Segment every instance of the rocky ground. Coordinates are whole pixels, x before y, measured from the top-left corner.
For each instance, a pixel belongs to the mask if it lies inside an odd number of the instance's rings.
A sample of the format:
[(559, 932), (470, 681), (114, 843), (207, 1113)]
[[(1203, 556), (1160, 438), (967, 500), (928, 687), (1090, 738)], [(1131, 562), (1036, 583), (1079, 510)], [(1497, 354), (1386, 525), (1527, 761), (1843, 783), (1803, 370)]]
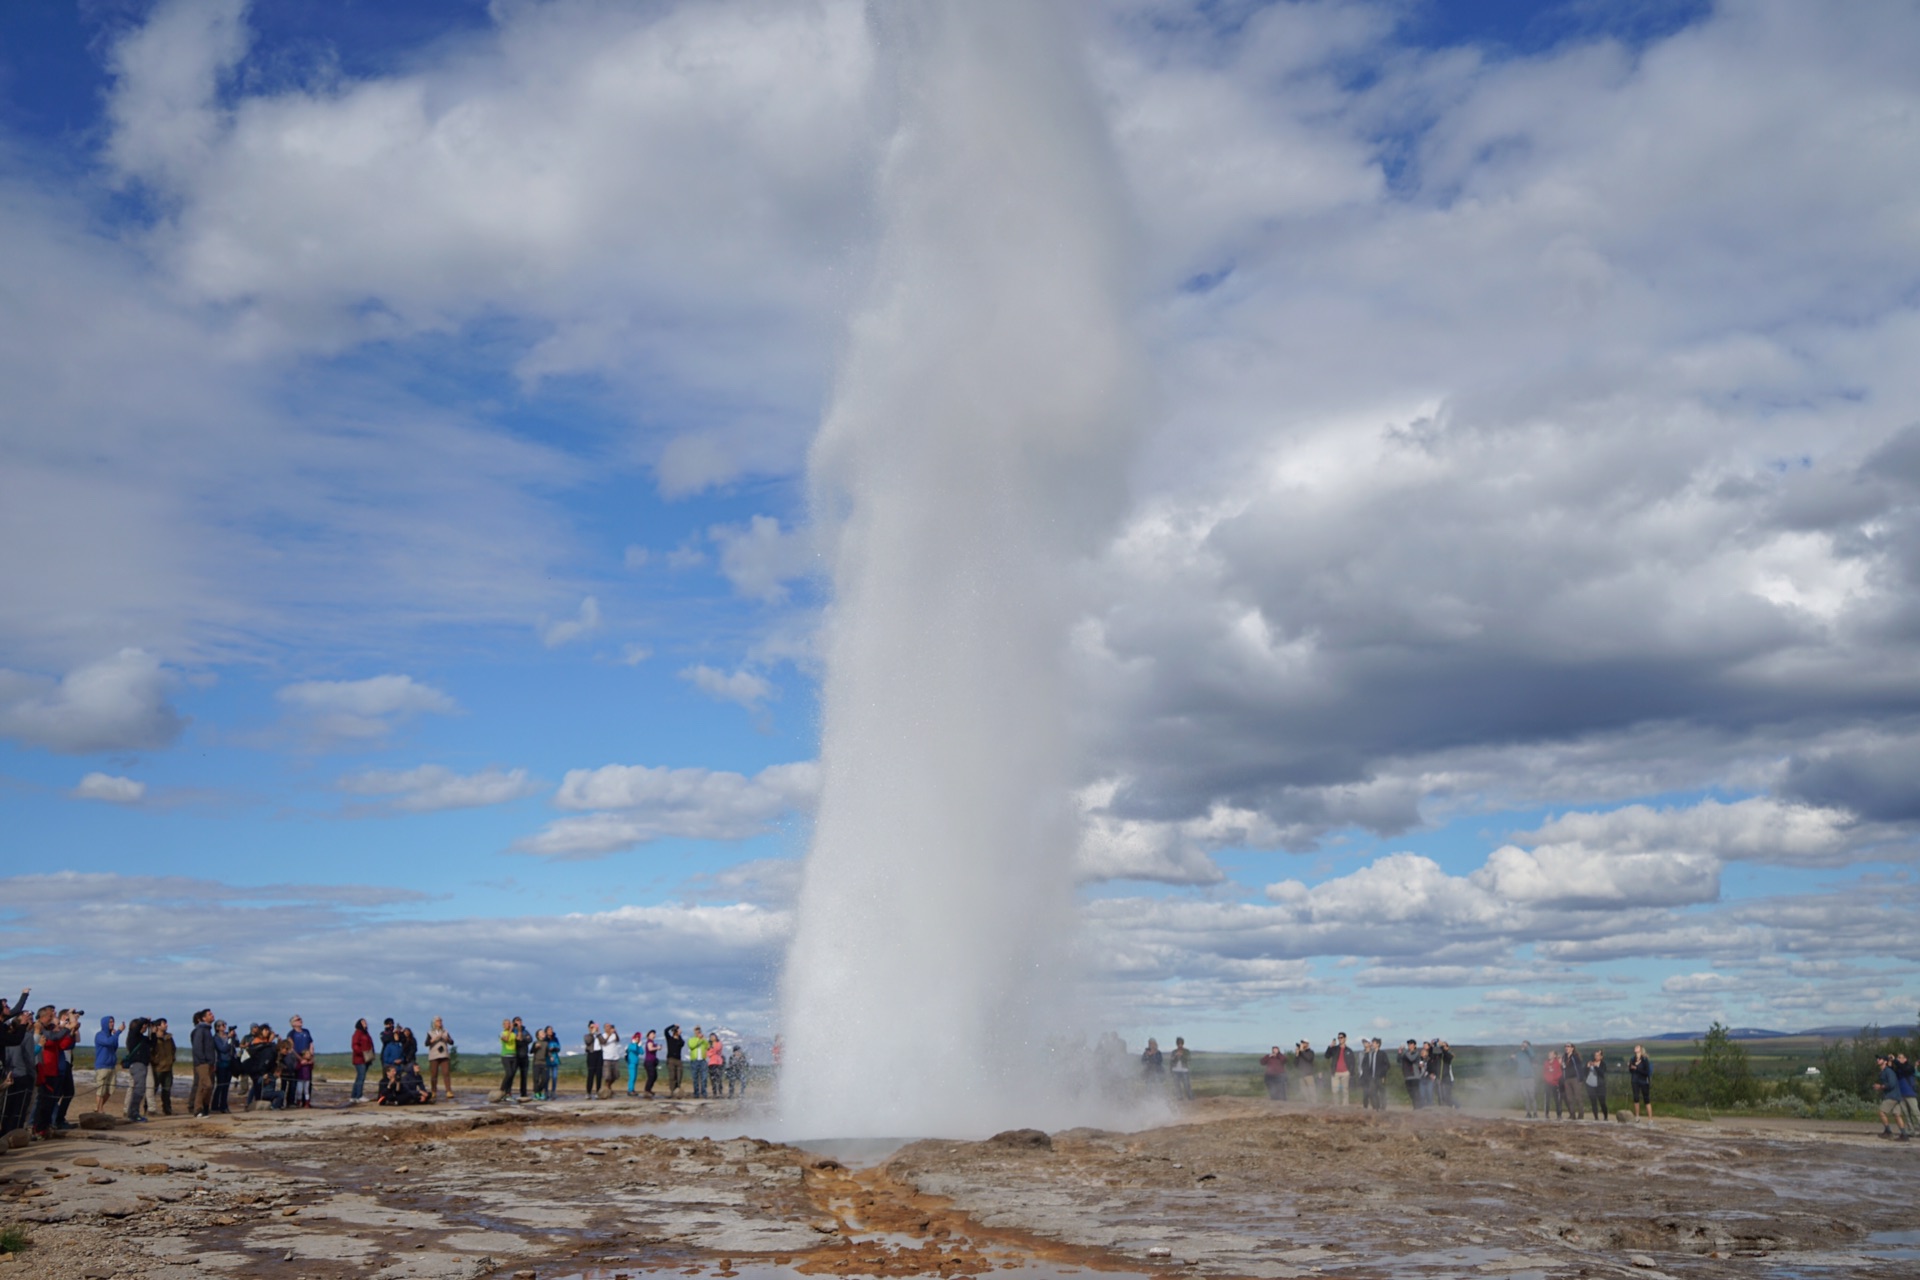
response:
[(0, 1255), (0, 1273), (183, 1280), (187, 1277), (613, 1277), (671, 1269), (695, 1274), (978, 1275), (992, 1270), (1162, 1272), (1225, 1276), (1464, 1276), (1909, 1277), (1920, 1274), (1920, 1226), (1909, 1189), (1920, 1162), (1920, 1143), (1882, 1143), (1864, 1126), (1572, 1123), (1465, 1114), (1279, 1110), (1251, 1100), (1202, 1100), (1177, 1123), (1136, 1132), (1020, 1131), (983, 1142), (919, 1141), (872, 1165), (748, 1137), (766, 1118), (733, 1103), (649, 1102), (616, 1100), (394, 1109), (328, 1107), (78, 1131), (0, 1156), (0, 1225), (24, 1223), (33, 1242), (24, 1254)]

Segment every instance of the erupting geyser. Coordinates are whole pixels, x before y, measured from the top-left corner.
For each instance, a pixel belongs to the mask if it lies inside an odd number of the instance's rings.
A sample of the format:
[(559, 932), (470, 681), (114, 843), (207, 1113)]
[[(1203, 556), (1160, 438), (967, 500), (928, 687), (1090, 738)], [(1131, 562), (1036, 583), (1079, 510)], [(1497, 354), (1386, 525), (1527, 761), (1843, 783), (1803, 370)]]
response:
[(1074, 608), (1071, 569), (1110, 529), (1125, 493), (1124, 472), (1143, 399), (1141, 360), (1129, 325), (1128, 215), (1107, 132), (1062, 8), (1023, 0), (955, 0), (872, 10), (899, 117), (882, 172), (883, 235), (870, 295), (854, 317), (832, 404), (811, 456), (815, 521), (830, 550), (836, 597), (828, 619), (822, 755), (824, 786), (784, 985), (782, 1106), (791, 1129), (822, 1136), (969, 1134), (1061, 1119), (1076, 1081), (1048, 1068), (1047, 1043), (1061, 1036), (1073, 923), (1074, 777), (1064, 665)]

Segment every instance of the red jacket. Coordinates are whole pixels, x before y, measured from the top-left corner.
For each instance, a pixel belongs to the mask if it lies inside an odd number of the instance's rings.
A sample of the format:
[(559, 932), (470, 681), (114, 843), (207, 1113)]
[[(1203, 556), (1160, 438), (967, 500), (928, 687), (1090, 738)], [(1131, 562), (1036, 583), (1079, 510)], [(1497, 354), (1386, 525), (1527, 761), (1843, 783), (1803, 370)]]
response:
[(362, 1028), (355, 1026), (351, 1044), (353, 1065), (363, 1065), (371, 1062), (374, 1049), (374, 1042), (369, 1032)]
[(1543, 1078), (1547, 1084), (1556, 1086), (1561, 1083), (1564, 1074), (1563, 1063), (1558, 1055), (1549, 1055), (1543, 1067)]
[(56, 1029), (45, 1037), (42, 1043), (42, 1054), (37, 1073), (40, 1084), (44, 1086), (59, 1076), (62, 1053), (71, 1049), (75, 1039), (73, 1032), (66, 1029)]

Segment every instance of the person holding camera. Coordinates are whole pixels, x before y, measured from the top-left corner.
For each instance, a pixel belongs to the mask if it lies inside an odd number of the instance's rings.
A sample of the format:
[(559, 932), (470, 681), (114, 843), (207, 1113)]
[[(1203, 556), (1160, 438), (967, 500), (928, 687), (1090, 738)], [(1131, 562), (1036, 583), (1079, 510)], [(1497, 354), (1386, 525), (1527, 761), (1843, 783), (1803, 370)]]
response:
[(154, 1020), (150, 1027), (153, 1042), (150, 1073), (153, 1095), (159, 1102), (164, 1115), (172, 1116), (172, 1095), (175, 1065), (177, 1060), (177, 1044), (168, 1029), (168, 1020), (163, 1017)]
[(31, 1017), (23, 1006), (28, 993), (23, 993), (21, 1004), (0, 1010), (0, 1136), (27, 1125), (35, 1086), (34, 1047), (31, 1031)]
[(1653, 1118), (1650, 1089), (1651, 1078), (1653, 1067), (1643, 1045), (1635, 1045), (1628, 1067), (1630, 1081), (1632, 1114), (1636, 1120), (1641, 1116), (1640, 1106), (1645, 1105), (1645, 1118), (1649, 1120)]
[(1611, 1119), (1607, 1103), (1607, 1075), (1608, 1069), (1603, 1050), (1596, 1049), (1589, 1062), (1584, 1080), (1593, 1119)]
[(685, 1045), (678, 1023), (668, 1025), (664, 1030), (666, 1049), (666, 1065), (668, 1097), (676, 1097), (682, 1082), (682, 1055)]
[(1335, 1105), (1343, 1106), (1349, 1103), (1349, 1088), (1352, 1077), (1353, 1058), (1347, 1044), (1347, 1034), (1342, 1032), (1337, 1034), (1336, 1040), (1327, 1046), (1325, 1055), (1330, 1075), (1330, 1101)]
[(103, 1114), (112, 1098), (119, 1062), (121, 1025), (109, 1015), (103, 1015), (100, 1020), (99, 1029), (94, 1038), (94, 1079), (96, 1102), (93, 1114)]
[(1411, 1106), (1417, 1110), (1424, 1106), (1423, 1080), (1426, 1068), (1426, 1062), (1421, 1049), (1415, 1039), (1409, 1038), (1398, 1054), (1403, 1081)]

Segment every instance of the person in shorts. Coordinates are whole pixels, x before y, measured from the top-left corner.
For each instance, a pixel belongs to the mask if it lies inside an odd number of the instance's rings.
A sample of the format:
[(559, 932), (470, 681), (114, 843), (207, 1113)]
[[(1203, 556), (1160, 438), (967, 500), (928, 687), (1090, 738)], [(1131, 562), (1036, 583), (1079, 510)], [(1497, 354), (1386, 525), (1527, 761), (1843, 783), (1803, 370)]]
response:
[(1653, 1119), (1650, 1091), (1652, 1064), (1642, 1045), (1636, 1045), (1628, 1067), (1631, 1087), (1631, 1110), (1635, 1119), (1640, 1118), (1643, 1104), (1645, 1108), (1645, 1119)]
[(1899, 1082), (1892, 1058), (1880, 1055), (1876, 1060), (1878, 1079), (1874, 1087), (1880, 1095), (1879, 1111), (1883, 1124), (1882, 1137), (1909, 1140), (1912, 1135), (1910, 1127), (1901, 1105)]
[(113, 1097), (120, 1049), (120, 1033), (123, 1028), (110, 1016), (101, 1016), (99, 1029), (94, 1038), (94, 1084), (96, 1096), (95, 1114), (103, 1114)]

